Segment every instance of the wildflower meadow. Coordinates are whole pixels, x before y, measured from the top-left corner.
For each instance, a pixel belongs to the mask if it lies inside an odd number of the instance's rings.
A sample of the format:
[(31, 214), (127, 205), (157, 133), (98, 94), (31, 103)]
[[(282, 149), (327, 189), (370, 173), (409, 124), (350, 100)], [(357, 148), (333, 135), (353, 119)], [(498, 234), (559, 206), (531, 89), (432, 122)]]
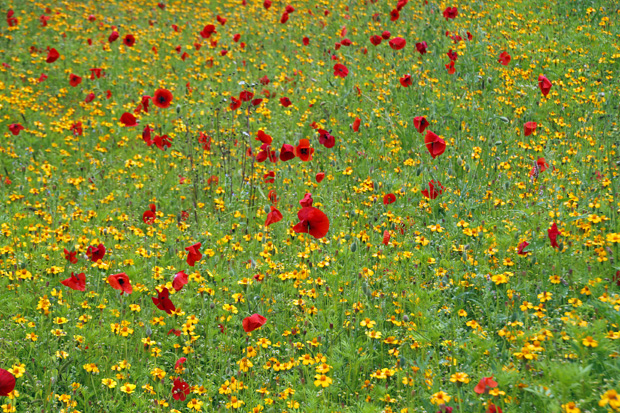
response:
[(620, 3), (610, 0), (290, 0), (107, 0), (1, 0), (0, 7), (0, 209), (0, 406), (1, 412), (396, 412), (405, 413), (620, 412), (620, 182)]

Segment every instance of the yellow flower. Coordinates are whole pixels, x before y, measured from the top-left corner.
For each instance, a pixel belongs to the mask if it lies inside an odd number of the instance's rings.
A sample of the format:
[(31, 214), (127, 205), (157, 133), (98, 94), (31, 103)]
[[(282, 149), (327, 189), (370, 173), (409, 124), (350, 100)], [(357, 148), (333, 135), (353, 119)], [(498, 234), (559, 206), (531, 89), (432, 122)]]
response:
[(588, 336), (582, 340), (582, 344), (587, 347), (590, 347), (594, 348), (598, 346), (598, 342), (591, 337), (592, 336)]
[(314, 383), (317, 387), (321, 386), (324, 388), (329, 386), (333, 381), (332, 379), (323, 374), (317, 374), (316, 376), (315, 374), (315, 379)]
[(470, 382), (470, 380), (468, 376), (468, 374), (459, 372), (457, 372), (451, 376), (450, 381), (454, 383), (462, 383), (466, 384)]
[(111, 389), (115, 388), (117, 386), (117, 382), (115, 380), (108, 378), (104, 378), (106, 379), (102, 379), (102, 383), (105, 387), (106, 386)]
[(570, 402), (561, 406), (563, 410), (564, 413), (581, 413), (581, 410), (576, 406), (575, 402)]
[(615, 410), (620, 410), (620, 397), (615, 389), (611, 389), (606, 392), (601, 396), (601, 400), (599, 402), (599, 406), (603, 407), (609, 404), (609, 406)]
[(231, 407), (235, 409), (240, 408), (243, 404), (244, 406), (245, 402), (239, 399), (235, 396), (232, 396), (229, 403), (226, 404), (227, 409), (228, 408), (232, 408)]
[(450, 397), (446, 392), (440, 391), (431, 396), (431, 403), (437, 405), (447, 404), (451, 399), (451, 395)]
[(187, 407), (196, 411), (201, 411), (202, 409), (203, 402), (194, 398), (188, 403)]
[(126, 383), (119, 389), (123, 392), (127, 394), (129, 394), (133, 393), (136, 387), (136, 385), (130, 383)]

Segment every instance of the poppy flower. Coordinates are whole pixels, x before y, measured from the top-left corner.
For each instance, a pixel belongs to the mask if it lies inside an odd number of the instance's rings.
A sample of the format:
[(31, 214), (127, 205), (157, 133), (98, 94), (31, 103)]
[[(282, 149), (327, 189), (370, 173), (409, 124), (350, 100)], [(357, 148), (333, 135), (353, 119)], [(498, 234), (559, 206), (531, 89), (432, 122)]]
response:
[(306, 193), (303, 198), (299, 202), (302, 207), (311, 207), (313, 203), (313, 199), (311, 193)]
[(429, 123), (424, 116), (419, 116), (414, 118), (413, 122), (414, 126), (419, 133), (423, 133), (425, 129), (429, 126)]
[(264, 86), (269, 84), (270, 83), (270, 79), (265, 75), (259, 80), (261, 84), (262, 85)]
[(383, 238), (382, 243), (387, 246), (389, 243), (391, 236), (389, 232), (390, 231), (385, 230), (383, 234)]
[(210, 25), (206, 25), (200, 33), (199, 33), (202, 38), (208, 38), (214, 33), (216, 33), (216, 30), (214, 25), (212, 24), (208, 24)]
[(163, 151), (167, 148), (171, 148), (171, 143), (170, 138), (166, 135), (156, 135), (153, 139), (153, 144), (155, 144), (157, 148), (158, 148)]
[(156, 217), (155, 213), (156, 211), (156, 207), (153, 203), (149, 205), (149, 210), (145, 211), (143, 214), (142, 218), (144, 223), (148, 225), (152, 225)]
[(173, 382), (172, 396), (174, 400), (185, 401), (187, 396), (190, 392), (191, 389), (188, 383), (179, 378), (175, 378)]
[(428, 130), (425, 136), (425, 143), (428, 150), (433, 159), (443, 154), (446, 148), (446, 144), (444, 140), (434, 133)]
[(560, 248), (557, 242), (557, 236), (562, 234), (561, 233), (558, 229), (557, 224), (554, 222), (551, 227), (551, 228), (548, 229), (548, 236), (550, 240), (552, 247), (556, 248)]
[(284, 162), (294, 158), (296, 157), (296, 149), (293, 145), (287, 144), (283, 144), (280, 153), (280, 160)]
[(229, 106), (230, 110), (233, 111), (237, 110), (241, 105), (242, 104), (241, 100), (238, 99), (233, 96), (231, 96), (231, 102)]
[(131, 114), (132, 113), (126, 112), (121, 116), (120, 121), (122, 123), (127, 127), (132, 127), (137, 126), (137, 119)]
[(521, 255), (526, 256), (528, 253), (528, 251), (525, 251), (525, 248), (530, 245), (527, 241), (522, 241), (518, 246), (518, 252), (517, 250), (518, 255)]
[(86, 252), (86, 255), (92, 260), (90, 261), (96, 262), (101, 259), (105, 256), (106, 250), (103, 244), (99, 244), (98, 246), (89, 246)]
[(174, 289), (178, 292), (182, 289), (184, 285), (188, 284), (188, 275), (183, 271), (179, 271), (181, 272), (176, 273), (173, 279), (172, 285)]
[(7, 23), (9, 27), (14, 27), (18, 25), (18, 19), (14, 17), (14, 11), (11, 9), (10, 8), (7, 12)]
[(338, 63), (334, 65), (334, 76), (344, 78), (342, 79), (346, 78), (349, 73), (348, 69), (345, 65)]
[(266, 323), (267, 319), (263, 316), (259, 314), (253, 314), (253, 315), (245, 318), (242, 322), (242, 326), (246, 333), (249, 333), (261, 327)]
[(265, 222), (265, 226), (267, 227), (272, 224), (280, 221), (283, 219), (283, 215), (281, 213), (277, 208), (272, 205), (270, 207), (270, 211), (267, 215), (266, 221)]
[(390, 13), (390, 20), (393, 21), (397, 21), (399, 18), (400, 17), (398, 9), (393, 9)]
[(511, 56), (505, 51), (501, 53), (499, 57), (498, 62), (503, 65), (506, 66), (510, 63), (511, 59)]
[(281, 17), (280, 22), (281, 24), (285, 24), (288, 20), (289, 18), (289, 14), (286, 12), (284, 12)]
[(449, 58), (451, 60), (455, 62), (457, 61), (458, 57), (458, 53), (454, 51), (453, 52), (451, 48), (447, 53), (447, 55)]
[(314, 152), (314, 148), (310, 148), (310, 144), (308, 139), (300, 139), (299, 144), (295, 149), (295, 155), (305, 162), (312, 160), (312, 156)]
[(81, 83), (82, 79), (81, 77), (74, 74), (70, 74), (69, 78), (70, 84), (72, 87), (76, 87), (77, 86)]
[(216, 19), (222, 26), (226, 24), (227, 19), (222, 17), (218, 15), (217, 14)]
[(405, 75), (399, 79), (400, 84), (404, 87), (408, 87), (411, 86), (412, 82), (411, 77), (408, 73), (407, 75)]
[(108, 41), (110, 43), (112, 43), (117, 40), (120, 36), (120, 34), (115, 30), (114, 29), (110, 35), (109, 34)]
[(540, 173), (545, 171), (549, 166), (546, 162), (545, 158), (540, 157), (534, 164), (531, 171), (530, 172), (530, 177), (532, 177), (537, 178), (539, 174)]
[(20, 131), (24, 130), (25, 128), (20, 124), (10, 124), (8, 127), (9, 131), (14, 135), (16, 136), (19, 135)]
[(540, 89), (542, 93), (545, 97), (548, 95), (552, 85), (551, 81), (545, 76), (541, 74), (538, 79), (538, 84)]
[(0, 368), (0, 396), (5, 397), (9, 395), (14, 389), (16, 384), (16, 380), (13, 374), (4, 369)]
[(455, 73), (455, 66), (454, 61), (450, 61), (450, 63), (445, 65), (445, 66), (448, 71), (448, 75), (449, 73), (451, 75)]
[(46, 74), (42, 73), (39, 78), (38, 81), (40, 83), (46, 80), (49, 77)]
[(455, 19), (458, 15), (458, 11), (457, 7), (447, 7), (443, 12), (443, 16), (444, 16), (446, 20), (451, 19)]
[(483, 377), (475, 387), (474, 390), (477, 394), (486, 394), (491, 389), (497, 387), (498, 383), (493, 380), (493, 376), (489, 377)]
[(300, 222), (293, 227), (293, 231), (297, 233), (307, 233), (318, 239), (324, 237), (327, 233), (329, 229), (329, 218), (320, 210), (313, 207), (304, 207), (297, 213)]
[(201, 243), (197, 243), (189, 247), (184, 248), (188, 253), (187, 262), (189, 266), (194, 267), (196, 262), (200, 260), (202, 258), (202, 254), (199, 250), (201, 247)]
[(153, 143), (151, 137), (151, 132), (153, 132), (155, 130), (148, 125), (146, 125), (142, 133), (142, 137), (145, 142), (146, 142), (148, 146), (151, 146)]
[(526, 122), (524, 126), (524, 136), (529, 136), (534, 132), (535, 132), (537, 127), (537, 123), (535, 122)]
[(266, 0), (263, 2), (263, 6), (267, 11), (272, 5), (272, 1), (270, 0)]
[(381, 36), (377, 35), (372, 35), (370, 39), (371, 45), (372, 43), (375, 47), (376, 46), (380, 45), (383, 39)]
[(269, 171), (268, 173), (264, 174), (263, 178), (265, 183), (274, 183), (275, 179), (275, 172), (273, 171)]
[(85, 291), (85, 275), (84, 273), (80, 273), (76, 275), (72, 272), (70, 277), (66, 279), (61, 281), (61, 285), (62, 284), (74, 290), (83, 291)]
[(157, 297), (151, 297), (153, 302), (156, 306), (159, 309), (166, 312), (167, 314), (171, 314), (177, 309), (169, 298), (169, 291), (165, 286), (160, 293), (159, 291)]
[(170, 106), (173, 99), (173, 96), (171, 92), (165, 89), (157, 89), (152, 99), (154, 105), (160, 108), (167, 108)]
[(435, 180), (431, 180), (428, 185), (429, 185), (429, 189), (422, 190), (421, 192), (423, 196), (429, 199), (436, 199), (438, 196), (442, 194), (445, 188), (438, 182), (433, 181)]
[[(275, 153), (268, 144), (264, 144), (260, 146), (261, 151), (256, 155), (256, 161), (260, 163), (263, 162), (268, 159), (272, 162), (276, 162), (277, 160)], [(251, 156), (251, 151), (247, 154)], [(250, 151), (249, 147), (248, 150)]]
[(48, 25), (48, 21), (52, 18), (50, 16), (42, 15), (41, 14), (40, 19), (39, 17), (42, 26), (45, 27)]
[(428, 47), (426, 42), (424, 41), (422, 42), (420, 42), (416, 43), (416, 48), (418, 52), (422, 55), (427, 53), (427, 49)]
[(310, 41), (310, 40), (307, 36), (303, 37), (302, 42), (304, 46), (308, 46)]
[(358, 132), (361, 123), (361, 119), (357, 117), (351, 126), (351, 127), (354, 132)]
[(95, 99), (95, 95), (94, 93), (90, 93), (85, 97), (84, 102), (86, 103), (90, 103)]
[(125, 273), (120, 273), (116, 274), (108, 276), (108, 281), (111, 287), (117, 290), (121, 290), (121, 295), (124, 293), (131, 294), (133, 290), (132, 286), (128, 277)]
[(384, 40), (388, 40), (391, 36), (391, 33), (388, 31), (383, 31), (381, 35), (381, 36)]
[(257, 133), (257, 137), (255, 139), (260, 141), (264, 144), (266, 144), (270, 145), (272, 142), (272, 137), (264, 132), (263, 130), (259, 130)]
[(295, 10), (294, 6), (288, 5), (285, 7), (285, 11), (290, 14), (294, 12)]
[(278, 203), (279, 199), (278, 199), (276, 191), (272, 190), (270, 190), (267, 196), (267, 197), (271, 203), (276, 204)]
[(135, 44), (136, 40), (134, 36), (130, 34), (128, 34), (123, 38), (123, 42), (125, 46), (129, 47), (133, 47)]
[(245, 91), (240, 92), (239, 99), (240, 100), (243, 102), (248, 102), (252, 100), (254, 96), (254, 95), (252, 92), (244, 90)]
[(324, 179), (325, 175), (325, 173), (324, 172), (320, 172), (316, 174), (315, 178), (317, 183), (319, 183)]
[(77, 255), (77, 251), (68, 251), (66, 248), (64, 249), (65, 259), (68, 261), (73, 264), (75, 264), (78, 262)]
[(292, 104), (292, 103), (288, 97), (283, 97), (279, 99), (282, 106), (287, 107), (291, 106)]
[(321, 129), (318, 130), (319, 134), (319, 143), (323, 145), (327, 148), (333, 148), (335, 145), (335, 137), (331, 135), (328, 131)]
[(384, 194), (383, 203), (384, 205), (388, 205), (394, 203), (396, 200), (396, 198), (394, 194), (393, 193), (389, 193), (385, 195)]
[(491, 402), (489, 402), (486, 412), (487, 413), (503, 413), (501, 407), (497, 406)]
[(46, 60), (47, 63), (52, 63), (56, 61), (60, 56), (58, 51), (54, 48), (48, 48), (48, 54)]
[(399, 50), (403, 49), (406, 45), (406, 40), (403, 38), (399, 37), (395, 37), (395, 38), (389, 40), (389, 46), (394, 50)]

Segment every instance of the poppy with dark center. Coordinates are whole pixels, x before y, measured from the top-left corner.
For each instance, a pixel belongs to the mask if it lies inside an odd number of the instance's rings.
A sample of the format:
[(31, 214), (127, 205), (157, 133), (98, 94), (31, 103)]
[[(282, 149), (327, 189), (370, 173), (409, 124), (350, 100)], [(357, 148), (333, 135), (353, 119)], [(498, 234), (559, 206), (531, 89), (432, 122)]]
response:
[(76, 275), (72, 272), (70, 277), (66, 279), (61, 281), (61, 285), (62, 284), (74, 290), (83, 291), (85, 291), (85, 275), (84, 273), (80, 273)]
[(16, 136), (19, 135), (20, 132), (25, 129), (21, 124), (10, 124), (8, 127), (9, 131), (14, 135)]
[(333, 148), (335, 145), (335, 137), (331, 135), (328, 131), (321, 129), (318, 130), (319, 136), (319, 143), (323, 145), (327, 148)]
[(152, 225), (153, 224), (156, 217), (155, 212), (156, 212), (156, 208), (155, 204), (150, 204), (149, 206), (149, 210), (145, 211), (143, 214), (142, 218), (144, 223), (148, 225)]
[(293, 231), (297, 233), (307, 233), (318, 239), (324, 237), (327, 233), (329, 229), (329, 219), (322, 211), (314, 207), (304, 207), (297, 213), (300, 222), (293, 227)]
[(188, 253), (187, 262), (189, 266), (194, 267), (196, 262), (200, 260), (203, 256), (199, 249), (201, 248), (201, 243), (197, 243), (189, 247), (184, 248)]
[(383, 203), (384, 205), (388, 205), (393, 203), (396, 201), (396, 197), (395, 194), (391, 193), (387, 193), (389, 194), (384, 195), (383, 199)]
[(313, 203), (312, 193), (306, 193), (303, 198), (299, 201), (299, 204), (303, 207), (311, 207)]
[(70, 74), (69, 81), (70, 79), (70, 84), (72, 87), (76, 87), (77, 86), (81, 83), (82, 79), (81, 77), (74, 74)]
[(267, 227), (272, 224), (280, 221), (283, 219), (283, 215), (281, 213), (275, 206), (271, 205), (270, 207), (270, 211), (267, 215), (265, 223), (266, 228)]
[(398, 10), (397, 9), (393, 9), (390, 13), (390, 20), (393, 21), (397, 21), (399, 19), (400, 15)]
[(261, 327), (266, 323), (267, 319), (263, 316), (259, 314), (254, 314), (251, 316), (247, 317), (242, 321), (242, 325), (245, 332), (249, 333)]
[(403, 38), (399, 37), (395, 37), (395, 38), (389, 40), (389, 46), (394, 50), (399, 50), (403, 49), (406, 45), (406, 40)]
[(493, 376), (489, 377), (483, 377), (475, 387), (474, 390), (477, 394), (488, 394), (489, 390), (493, 388), (497, 387), (498, 383), (493, 380)]
[(538, 84), (540, 89), (542, 93), (545, 97), (549, 94), (552, 84), (550, 80), (545, 76), (541, 74), (538, 79)]
[(450, 63), (445, 65), (446, 68), (448, 72), (448, 74), (454, 74), (455, 72), (455, 66), (454, 61), (450, 61)]
[(132, 286), (128, 277), (125, 273), (114, 274), (109, 276), (107, 280), (112, 288), (116, 289), (121, 291), (121, 295), (124, 293), (131, 294), (133, 290)]
[(550, 240), (552, 247), (556, 248), (560, 248), (557, 242), (557, 237), (562, 234), (561, 233), (558, 229), (557, 224), (554, 222), (551, 227), (551, 228), (548, 229), (548, 236)]
[(530, 252), (526, 251), (525, 252), (525, 248), (530, 245), (527, 241), (523, 241), (518, 245), (518, 249), (517, 251), (518, 255), (527, 256), (527, 254)]
[(312, 156), (314, 152), (314, 148), (310, 148), (310, 144), (308, 139), (300, 139), (298, 146), (295, 149), (295, 155), (301, 159), (302, 161), (307, 162), (312, 160)]
[(425, 143), (428, 150), (433, 159), (443, 154), (446, 148), (446, 144), (444, 140), (434, 133), (428, 130), (425, 136)]
[(77, 251), (70, 251), (65, 248), (64, 249), (65, 259), (70, 262), (70, 263), (75, 264), (78, 262), (77, 253)]
[(334, 65), (334, 76), (344, 78), (342, 79), (346, 78), (349, 73), (348, 69), (345, 65), (338, 63)]
[(120, 119), (120, 122), (124, 124), (124, 126), (128, 127), (132, 127), (137, 126), (137, 120), (135, 116), (128, 112), (124, 112)]
[(427, 53), (427, 49), (428, 47), (426, 42), (424, 41), (422, 42), (420, 42), (416, 43), (416, 50), (422, 55)]
[(207, 25), (206, 25), (200, 33), (199, 33), (202, 38), (208, 38), (214, 33), (216, 33), (216, 30), (214, 25), (213, 24), (209, 24)]
[(136, 40), (134, 36), (130, 34), (127, 34), (123, 39), (123, 44), (128, 47), (133, 47), (135, 44)]
[(166, 135), (157, 135), (153, 138), (153, 142), (161, 151), (165, 150), (165, 148), (169, 148), (171, 147), (171, 143), (170, 138)]
[(169, 298), (169, 291), (165, 286), (160, 293), (159, 291), (157, 297), (151, 297), (153, 302), (156, 306), (159, 309), (166, 312), (167, 314), (171, 314), (177, 309)]
[(302, 42), (304, 46), (308, 46), (310, 42), (310, 40), (307, 36), (303, 37)]
[(510, 63), (511, 59), (511, 56), (505, 51), (501, 53), (499, 57), (498, 62), (503, 65), (506, 66)]
[(370, 39), (371, 45), (372, 43), (375, 47), (376, 46), (380, 45), (383, 39), (381, 36), (377, 35), (372, 35)]
[(181, 290), (182, 289), (184, 285), (188, 284), (188, 275), (183, 271), (179, 271), (181, 272), (176, 273), (173, 279), (172, 286), (177, 292)]
[(456, 51), (452, 51), (452, 49), (451, 49), (447, 52), (447, 57), (448, 55), (449, 59), (455, 62), (457, 61), (458, 57), (458, 53)]
[(15, 388), (16, 384), (16, 380), (13, 374), (8, 371), (4, 369), (0, 368), (0, 396), (5, 397), (9, 395)]
[(111, 34), (110, 34), (108, 38), (108, 42), (111, 43), (117, 40), (120, 36), (120, 34), (115, 30), (113, 30)]
[(400, 84), (404, 87), (408, 87), (412, 85), (411, 75), (407, 74), (408, 75), (405, 75), (399, 79)]
[(281, 148), (280, 155), (280, 160), (284, 162), (295, 158), (296, 154), (295, 153), (296, 149), (293, 145), (287, 144), (283, 144)]
[(173, 96), (171, 92), (165, 89), (157, 89), (152, 99), (154, 105), (160, 108), (167, 108), (170, 106), (173, 99)]
[(445, 188), (444, 187), (440, 182), (436, 182), (432, 180), (428, 183), (429, 189), (422, 190), (421, 192), (423, 196), (429, 199), (436, 199), (438, 196), (442, 194)]
[(536, 131), (537, 125), (537, 123), (532, 121), (530, 122), (525, 123), (524, 128), (524, 136), (528, 136), (532, 135), (532, 133)]
[(451, 19), (455, 19), (458, 15), (458, 11), (457, 7), (447, 7), (443, 12), (443, 16), (444, 16), (446, 20)]
[(279, 99), (282, 106), (287, 107), (291, 106), (292, 104), (291, 100), (287, 97), (283, 97)]
[(89, 246), (86, 252), (86, 255), (92, 260), (90, 261), (96, 262), (101, 259), (105, 256), (106, 250), (103, 244), (99, 244), (98, 246)]
[(429, 126), (429, 123), (424, 116), (419, 116), (414, 118), (413, 123), (415, 128), (419, 133), (423, 133), (425, 129)]
[(174, 400), (182, 401), (186, 400), (187, 395), (189, 395), (191, 389), (188, 383), (179, 378), (175, 378), (173, 382), (172, 396)]
[(48, 48), (48, 54), (46, 60), (47, 63), (52, 63), (56, 61), (60, 56), (58, 51), (54, 48)]
[(361, 120), (360, 118), (356, 118), (352, 125), (351, 124), (351, 128), (354, 132), (358, 132), (361, 124)]

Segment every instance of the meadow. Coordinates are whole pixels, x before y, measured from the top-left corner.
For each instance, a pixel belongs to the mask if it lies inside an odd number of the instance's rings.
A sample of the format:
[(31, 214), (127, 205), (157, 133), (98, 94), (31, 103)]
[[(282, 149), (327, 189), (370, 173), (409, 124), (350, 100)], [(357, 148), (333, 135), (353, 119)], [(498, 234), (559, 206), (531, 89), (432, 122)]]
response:
[(306, 0), (63, 1), (0, 0), (0, 39), (0, 407), (3, 412), (393, 412), (490, 413), (533, 412), (620, 412), (620, 305), (619, 226), (620, 5), (606, 0), (469, 0), (449, 2), (433, 0)]

